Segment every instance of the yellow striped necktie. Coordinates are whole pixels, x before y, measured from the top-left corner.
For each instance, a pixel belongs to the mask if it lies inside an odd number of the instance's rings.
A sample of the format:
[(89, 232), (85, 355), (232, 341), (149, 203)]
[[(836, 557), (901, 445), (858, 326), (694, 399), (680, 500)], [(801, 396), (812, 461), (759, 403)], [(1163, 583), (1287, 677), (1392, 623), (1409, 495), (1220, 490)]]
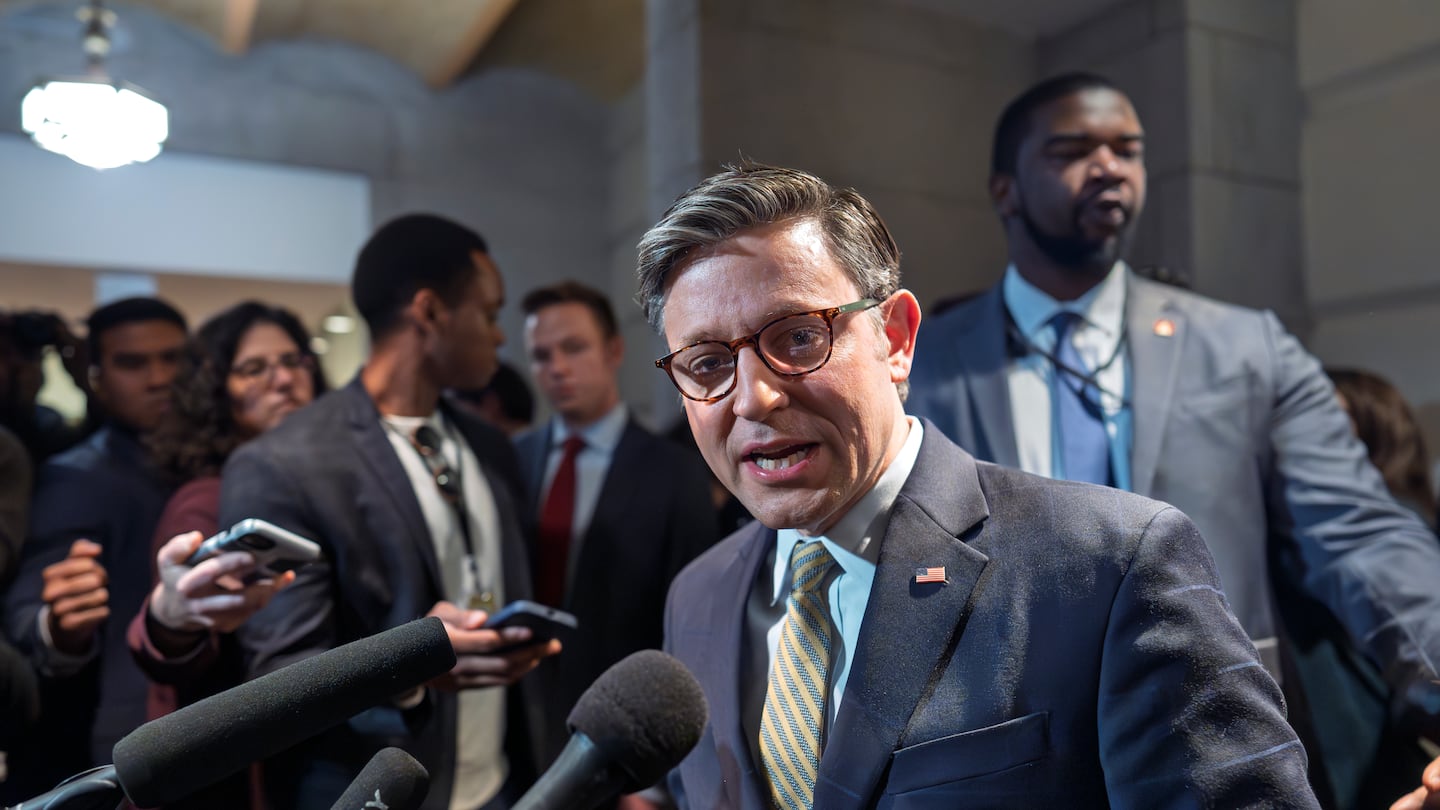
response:
[(829, 684), (828, 676), (834, 629), (824, 589), (826, 576), (835, 560), (819, 540), (794, 545), (790, 563), (792, 587), (770, 676), (759, 735), (761, 759), (769, 779), (773, 805), (784, 810), (810, 810), (823, 742)]

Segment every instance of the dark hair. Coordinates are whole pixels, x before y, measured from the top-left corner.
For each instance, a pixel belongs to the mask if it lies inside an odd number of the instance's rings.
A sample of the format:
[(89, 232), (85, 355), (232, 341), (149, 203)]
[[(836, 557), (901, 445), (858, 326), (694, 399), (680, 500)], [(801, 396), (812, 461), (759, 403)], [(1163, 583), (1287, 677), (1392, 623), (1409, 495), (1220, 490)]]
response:
[(150, 321), (163, 321), (172, 323), (184, 331), (188, 330), (186, 321), (179, 311), (163, 300), (151, 297), (132, 297), (109, 303), (94, 310), (87, 319), (89, 360), (93, 366), (101, 363), (100, 349), (101, 339), (106, 332), (126, 324)]
[(579, 303), (589, 308), (596, 317), (604, 337), (608, 339), (618, 334), (618, 327), (615, 314), (610, 302), (600, 291), (576, 281), (569, 280), (533, 290), (526, 295), (522, 302), (522, 309), (525, 315), (531, 315), (547, 307), (564, 303)]
[(1381, 473), (1389, 490), (1399, 500), (1422, 510), (1424, 518), (1433, 526), (1436, 516), (1436, 498), (1432, 487), (1428, 455), (1421, 430), (1402, 394), (1385, 379), (1373, 373), (1356, 369), (1326, 369), (1338, 392), (1344, 399), (1356, 434), (1367, 449), (1370, 461)]
[(526, 424), (533, 422), (535, 407), (534, 397), (522, 374), (509, 364), (501, 362), (488, 385), (481, 388), (461, 389), (452, 389), (452, 393), (459, 398), (475, 404), (481, 404), (486, 396), (493, 394), (497, 399), (505, 416), (509, 419)]
[[(156, 465), (180, 482), (207, 475), (217, 475), (230, 453), (247, 438), (240, 434), (234, 421), (227, 383), (235, 355), (244, 337), (255, 325), (268, 323), (279, 327), (295, 342), (301, 352), (313, 358), (309, 335), (295, 315), (284, 309), (253, 301), (247, 301), (228, 308), (205, 322), (187, 344), (172, 391), (172, 410), (147, 441)], [(317, 362), (313, 375), (314, 393), (317, 397), (328, 389)]]
[[(862, 297), (884, 301), (900, 288), (900, 250), (879, 212), (857, 190), (832, 186), (809, 172), (746, 161), (709, 177), (682, 194), (638, 242), (638, 300), (651, 327), (663, 335), (667, 279), (701, 253), (750, 228), (782, 222), (811, 220), (819, 225), (830, 253)], [(871, 321), (878, 331), (884, 328), (880, 309), (872, 309)], [(895, 384), (902, 401), (908, 394), (909, 380)]]
[[(807, 172), (746, 161), (709, 177), (681, 195), (638, 242), (638, 300), (651, 326), (662, 335), (666, 284), (670, 275), (700, 253), (750, 228), (791, 220), (813, 219), (821, 227), (830, 252), (862, 296), (884, 301), (900, 287), (900, 251), (885, 223), (871, 203), (853, 189), (835, 187)], [(874, 310), (876, 325), (880, 323), (879, 310)]]
[(457, 223), (433, 214), (410, 214), (390, 221), (378, 229), (365, 244), (358, 255), (351, 285), (352, 297), (357, 309), (368, 325), (372, 340), (382, 337), (396, 326), (400, 313), (420, 289), (431, 289), (448, 305), (457, 305), (475, 274), (472, 252), (488, 253), (487, 243), (478, 233)]
[(1032, 86), (1008, 104), (1000, 115), (995, 130), (992, 146), (991, 175), (1015, 175), (1020, 146), (1032, 127), (1035, 111), (1052, 101), (1086, 91), (1100, 89), (1122, 92), (1108, 79), (1097, 74), (1082, 72), (1070, 72), (1044, 80)]

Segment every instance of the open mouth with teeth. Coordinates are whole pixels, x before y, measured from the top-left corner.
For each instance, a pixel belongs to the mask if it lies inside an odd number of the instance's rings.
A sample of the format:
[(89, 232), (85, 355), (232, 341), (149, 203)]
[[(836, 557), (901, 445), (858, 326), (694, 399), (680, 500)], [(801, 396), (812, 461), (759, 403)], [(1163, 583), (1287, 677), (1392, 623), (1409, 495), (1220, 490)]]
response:
[(808, 457), (814, 445), (794, 445), (781, 448), (771, 451), (750, 453), (747, 458), (763, 471), (774, 471), (788, 469)]

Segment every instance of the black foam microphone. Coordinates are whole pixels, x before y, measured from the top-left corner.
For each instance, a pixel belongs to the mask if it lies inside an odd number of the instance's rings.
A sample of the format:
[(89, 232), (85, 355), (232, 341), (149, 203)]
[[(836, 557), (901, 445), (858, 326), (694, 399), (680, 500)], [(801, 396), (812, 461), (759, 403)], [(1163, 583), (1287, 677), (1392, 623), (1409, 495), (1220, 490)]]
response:
[(119, 741), (113, 749), (114, 766), (124, 792), (137, 807), (155, 807), (171, 803), (342, 722), (364, 710), (392, 699), (453, 668), (456, 658), (443, 623), (432, 616), (412, 622), (292, 664), (143, 725)]
[(580, 698), (567, 719), (573, 735), (558, 758), (512, 810), (590, 810), (617, 795), (650, 787), (681, 762), (698, 741), (707, 720), (708, 711), (700, 685), (680, 661), (658, 650), (639, 650), (604, 672)]
[(382, 808), (390, 810), (414, 810), (420, 806), (428, 793), (429, 775), (425, 768), (409, 754), (398, 748), (390, 747), (377, 752), (330, 810), (360, 810)]

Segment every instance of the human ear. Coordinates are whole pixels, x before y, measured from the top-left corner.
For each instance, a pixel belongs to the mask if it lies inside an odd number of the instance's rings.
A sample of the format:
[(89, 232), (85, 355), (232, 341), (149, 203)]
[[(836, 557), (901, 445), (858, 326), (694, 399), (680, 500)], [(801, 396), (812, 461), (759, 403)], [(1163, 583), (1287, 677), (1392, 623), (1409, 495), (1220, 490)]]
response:
[(1002, 219), (1008, 219), (1018, 213), (1020, 205), (1018, 185), (1014, 176), (1006, 174), (993, 174), (989, 182), (989, 190), (993, 205), (996, 211)]
[(918, 327), (921, 320), (921, 312), (917, 299), (910, 291), (902, 289), (891, 295), (885, 317), (884, 330), (887, 341), (887, 364), (889, 368), (892, 382), (899, 383), (907, 380), (913, 363)]

